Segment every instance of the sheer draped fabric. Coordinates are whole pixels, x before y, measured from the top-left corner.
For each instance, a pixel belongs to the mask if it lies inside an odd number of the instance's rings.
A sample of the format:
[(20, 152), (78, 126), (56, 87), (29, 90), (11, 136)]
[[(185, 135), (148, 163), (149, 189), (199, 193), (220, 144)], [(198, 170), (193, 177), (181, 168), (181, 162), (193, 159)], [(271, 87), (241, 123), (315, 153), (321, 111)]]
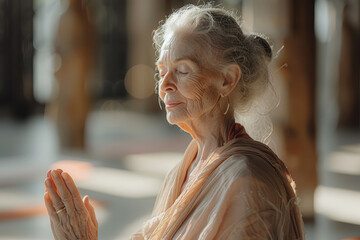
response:
[(129, 239), (147, 239), (151, 240), (158, 239), (243, 239), (300, 240), (304, 239), (303, 224), (300, 212), (297, 205), (297, 201), (293, 182), (284, 164), (267, 146), (248, 137), (241, 126), (237, 124), (229, 136), (229, 140), (224, 146), (217, 149), (207, 161), (205, 167), (193, 170), (185, 183), (188, 170), (197, 153), (197, 144), (192, 140), (185, 153), (183, 160), (167, 175), (156, 201), (152, 216), (137, 233)]

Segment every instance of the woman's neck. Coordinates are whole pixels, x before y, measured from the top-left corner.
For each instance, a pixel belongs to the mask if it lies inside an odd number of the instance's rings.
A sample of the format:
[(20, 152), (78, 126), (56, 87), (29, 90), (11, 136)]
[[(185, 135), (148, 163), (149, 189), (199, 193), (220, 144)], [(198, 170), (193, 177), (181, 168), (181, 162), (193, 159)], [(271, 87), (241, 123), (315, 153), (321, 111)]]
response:
[(226, 142), (229, 128), (235, 121), (233, 116), (225, 116), (221, 114), (210, 116), (204, 116), (188, 122), (186, 124), (189, 131), (193, 138), (197, 142), (198, 148), (197, 161), (207, 160), (208, 158), (216, 148), (223, 146)]
[(235, 121), (233, 116), (225, 116), (222, 114), (217, 114), (217, 117), (207, 116), (202, 117), (195, 120), (180, 124), (179, 125), (182, 129), (190, 133), (197, 144), (198, 148), (197, 154), (195, 158), (192, 162), (187, 172), (186, 179), (181, 189), (184, 189), (188, 180), (190, 175), (192, 174), (193, 170), (197, 169), (196, 172), (201, 171), (205, 164), (207, 160), (215, 150), (217, 148), (224, 145), (226, 142), (228, 135), (229, 128)]

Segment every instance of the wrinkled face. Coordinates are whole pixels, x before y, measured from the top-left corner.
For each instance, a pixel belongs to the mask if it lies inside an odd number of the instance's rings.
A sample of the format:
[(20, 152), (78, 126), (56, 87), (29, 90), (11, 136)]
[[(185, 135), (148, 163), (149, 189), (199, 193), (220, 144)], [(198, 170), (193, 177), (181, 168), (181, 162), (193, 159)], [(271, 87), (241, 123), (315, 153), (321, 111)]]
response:
[(157, 65), (160, 77), (159, 86), (159, 94), (166, 106), (167, 118), (168, 122), (172, 124), (180, 124), (205, 117), (213, 112), (216, 107), (219, 96), (219, 82), (215, 73), (204, 66), (207, 53), (203, 51), (195, 39), (191, 39), (191, 35), (187, 35), (183, 33), (174, 33), (166, 37), (162, 47)]

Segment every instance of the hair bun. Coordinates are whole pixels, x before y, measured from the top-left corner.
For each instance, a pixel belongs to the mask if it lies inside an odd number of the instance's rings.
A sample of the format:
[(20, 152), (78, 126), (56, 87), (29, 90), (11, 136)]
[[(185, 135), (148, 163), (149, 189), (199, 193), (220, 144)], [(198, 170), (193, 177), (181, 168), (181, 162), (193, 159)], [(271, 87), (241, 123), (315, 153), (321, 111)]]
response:
[(271, 47), (268, 42), (267, 40), (260, 36), (256, 35), (251, 35), (252, 38), (256, 44), (258, 44), (263, 47), (265, 54), (265, 56), (271, 59), (272, 57), (272, 51)]

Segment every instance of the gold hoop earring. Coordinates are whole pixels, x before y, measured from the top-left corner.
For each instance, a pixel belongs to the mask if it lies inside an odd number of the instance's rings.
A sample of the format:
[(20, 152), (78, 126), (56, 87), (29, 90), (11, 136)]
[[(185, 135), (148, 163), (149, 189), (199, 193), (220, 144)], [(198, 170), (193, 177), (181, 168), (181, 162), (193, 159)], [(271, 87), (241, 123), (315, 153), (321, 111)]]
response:
[(225, 112), (223, 112), (223, 115), (226, 115), (227, 114), (230, 107), (229, 98), (228, 96), (227, 99), (227, 104), (228, 102), (227, 107)]

